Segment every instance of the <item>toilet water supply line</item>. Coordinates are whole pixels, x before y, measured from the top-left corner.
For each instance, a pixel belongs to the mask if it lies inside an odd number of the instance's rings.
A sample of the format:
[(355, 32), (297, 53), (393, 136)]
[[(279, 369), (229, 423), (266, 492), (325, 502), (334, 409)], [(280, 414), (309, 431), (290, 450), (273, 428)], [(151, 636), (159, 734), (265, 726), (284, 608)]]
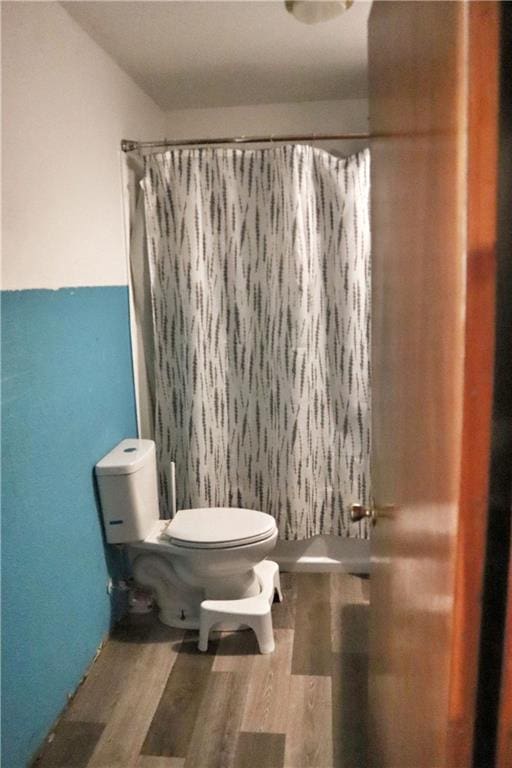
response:
[(172, 499), (171, 500), (171, 517), (174, 518), (176, 514), (176, 483), (175, 466), (175, 462), (171, 461), (170, 464), (170, 482)]

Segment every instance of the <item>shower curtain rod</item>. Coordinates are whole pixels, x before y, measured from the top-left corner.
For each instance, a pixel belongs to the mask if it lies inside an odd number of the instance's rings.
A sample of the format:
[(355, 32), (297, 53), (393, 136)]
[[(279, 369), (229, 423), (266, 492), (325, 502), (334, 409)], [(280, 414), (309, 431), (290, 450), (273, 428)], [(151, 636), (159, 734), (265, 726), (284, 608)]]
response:
[(370, 134), (365, 132), (354, 132), (356, 133), (333, 134), (287, 135), (253, 136), (246, 136), (196, 139), (184, 140), (174, 140), (164, 139), (161, 141), (136, 141), (123, 139), (121, 142), (121, 150), (124, 152), (129, 152), (140, 149), (155, 147), (171, 147), (228, 144), (240, 144), (284, 142), (339, 140), (362, 140), (370, 138)]

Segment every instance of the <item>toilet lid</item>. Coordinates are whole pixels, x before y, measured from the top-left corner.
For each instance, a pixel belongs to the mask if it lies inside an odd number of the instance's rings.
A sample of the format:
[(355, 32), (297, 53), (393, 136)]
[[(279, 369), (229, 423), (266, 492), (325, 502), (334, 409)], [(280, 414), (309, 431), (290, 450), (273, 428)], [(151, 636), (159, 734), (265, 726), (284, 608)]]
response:
[(272, 516), (260, 511), (228, 507), (214, 507), (180, 510), (166, 528), (165, 535), (179, 546), (190, 546), (196, 548), (212, 548), (229, 547), (257, 542), (268, 537), (276, 528), (275, 520)]

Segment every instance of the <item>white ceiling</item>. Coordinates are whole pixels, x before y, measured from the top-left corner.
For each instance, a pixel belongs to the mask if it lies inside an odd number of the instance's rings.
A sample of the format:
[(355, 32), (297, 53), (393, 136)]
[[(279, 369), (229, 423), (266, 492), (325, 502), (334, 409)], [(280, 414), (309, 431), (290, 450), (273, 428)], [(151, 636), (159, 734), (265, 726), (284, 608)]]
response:
[(85, 2), (74, 0), (61, 3), (87, 33), (164, 109), (231, 106), (266, 103), (295, 102), (364, 97), (367, 91), (367, 19), (371, 3), (357, 0), (350, 9), (335, 19), (311, 26), (300, 23), (285, 10), (284, 1), (261, 2), (254, 0), (233, 2), (212, 0), (206, 1)]

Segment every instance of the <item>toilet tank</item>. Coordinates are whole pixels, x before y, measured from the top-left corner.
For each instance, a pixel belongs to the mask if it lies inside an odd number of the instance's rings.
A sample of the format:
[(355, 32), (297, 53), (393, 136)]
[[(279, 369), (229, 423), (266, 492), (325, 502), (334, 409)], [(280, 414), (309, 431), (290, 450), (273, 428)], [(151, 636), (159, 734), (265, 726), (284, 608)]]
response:
[(98, 462), (95, 467), (99, 491), (106, 538), (108, 542), (114, 544), (135, 542), (144, 540), (159, 517), (157, 476), (155, 444), (153, 440), (137, 439), (125, 439)]

